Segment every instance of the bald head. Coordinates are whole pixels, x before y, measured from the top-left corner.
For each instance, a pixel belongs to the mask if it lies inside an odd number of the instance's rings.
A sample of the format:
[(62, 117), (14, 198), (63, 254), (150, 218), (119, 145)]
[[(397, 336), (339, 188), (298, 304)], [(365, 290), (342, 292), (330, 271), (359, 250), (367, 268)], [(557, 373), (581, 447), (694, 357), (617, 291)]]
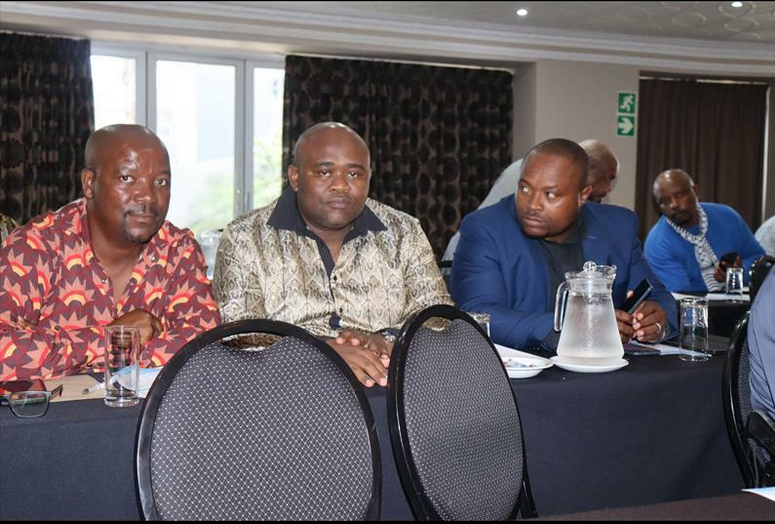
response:
[(322, 135), (342, 136), (347, 133), (351, 138), (355, 140), (365, 149), (370, 161), (370, 155), (368, 147), (366, 143), (360, 135), (348, 126), (338, 122), (324, 122), (313, 125), (303, 132), (296, 142), (293, 151), (293, 157), (292, 161), (295, 166), (298, 166), (304, 162), (304, 157), (307, 144), (313, 141), (317, 137)]
[(588, 181), (592, 189), (589, 198), (592, 202), (600, 203), (613, 190), (619, 170), (619, 161), (607, 145), (597, 140), (589, 139), (578, 143), (587, 153), (589, 160), (589, 174)]
[(589, 164), (588, 157), (584, 150), (576, 143), (570, 140), (559, 138), (554, 138), (542, 142), (531, 148), (525, 156), (522, 166), (523, 174), (527, 169), (529, 164), (535, 157), (544, 156), (563, 158), (567, 160), (574, 169), (571, 169), (566, 172), (566, 176), (573, 179), (573, 183), (577, 185), (580, 192), (588, 184)]
[(92, 133), (86, 144), (85, 153), (85, 160), (87, 168), (98, 170), (106, 158), (129, 146), (136, 148), (150, 148), (162, 150), (168, 159), (166, 147), (154, 133), (144, 126), (129, 124), (116, 124), (104, 127)]
[(697, 211), (698, 193), (698, 188), (688, 173), (680, 169), (669, 169), (659, 174), (655, 180), (653, 187), (654, 198), (660, 210), (669, 220), (682, 227), (694, 227), (699, 221), (699, 216)]

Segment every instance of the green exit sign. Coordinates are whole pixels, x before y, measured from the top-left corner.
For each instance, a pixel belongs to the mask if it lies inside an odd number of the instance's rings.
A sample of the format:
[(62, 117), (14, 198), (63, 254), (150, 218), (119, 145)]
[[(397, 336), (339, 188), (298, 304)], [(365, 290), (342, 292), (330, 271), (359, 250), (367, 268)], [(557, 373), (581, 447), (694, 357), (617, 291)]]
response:
[(616, 133), (618, 137), (619, 136), (631, 137), (635, 135), (636, 122), (636, 117), (633, 115), (618, 115), (617, 120), (617, 129)]
[(624, 92), (620, 91), (617, 95), (617, 110), (616, 135), (626, 137), (634, 137), (637, 124), (637, 93), (633, 92)]
[(617, 113), (621, 114), (625, 114), (634, 115), (637, 113), (637, 94), (633, 92), (618, 92), (618, 100)]

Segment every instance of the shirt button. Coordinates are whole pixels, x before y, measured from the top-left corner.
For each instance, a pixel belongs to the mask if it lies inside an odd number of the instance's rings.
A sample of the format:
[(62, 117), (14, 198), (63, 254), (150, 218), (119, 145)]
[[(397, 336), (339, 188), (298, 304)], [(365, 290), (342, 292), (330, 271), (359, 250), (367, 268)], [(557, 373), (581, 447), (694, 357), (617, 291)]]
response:
[(343, 313), (343, 308), (340, 307), (339, 310), (340, 313)]
[(337, 282), (337, 276), (333, 276), (332, 280), (335, 282)]
[(103, 279), (105, 278), (101, 279), (102, 284), (107, 284), (107, 279)]

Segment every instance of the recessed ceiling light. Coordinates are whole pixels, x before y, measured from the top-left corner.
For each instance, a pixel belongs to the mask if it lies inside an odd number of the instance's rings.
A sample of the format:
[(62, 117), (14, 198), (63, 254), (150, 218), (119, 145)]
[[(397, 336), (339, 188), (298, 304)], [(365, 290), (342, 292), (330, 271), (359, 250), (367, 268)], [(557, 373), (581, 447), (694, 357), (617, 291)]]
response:
[(527, 16), (528, 12), (528, 10), (523, 8), (521, 8), (516, 11), (516, 14), (521, 17)]
[(739, 1), (735, 1), (731, 3), (732, 7), (738, 8), (743, 6), (743, 2)]

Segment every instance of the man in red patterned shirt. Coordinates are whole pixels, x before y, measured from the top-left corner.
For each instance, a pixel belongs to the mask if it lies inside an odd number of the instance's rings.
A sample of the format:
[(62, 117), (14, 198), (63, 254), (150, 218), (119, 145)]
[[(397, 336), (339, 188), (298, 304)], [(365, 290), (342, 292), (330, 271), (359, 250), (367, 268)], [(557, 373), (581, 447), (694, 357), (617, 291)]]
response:
[(0, 380), (44, 379), (88, 371), (92, 365), (103, 363), (103, 326), (120, 324), (138, 327), (141, 335), (141, 366), (161, 366), (190, 339), (220, 323), (220, 316), (205, 275), (204, 257), (190, 230), (180, 230), (165, 220), (169, 204), (171, 175), (167, 150), (157, 136), (140, 125), (113, 125), (94, 132), (86, 144), (86, 166), (80, 174), (85, 197), (34, 219), (12, 232), (0, 250)]

